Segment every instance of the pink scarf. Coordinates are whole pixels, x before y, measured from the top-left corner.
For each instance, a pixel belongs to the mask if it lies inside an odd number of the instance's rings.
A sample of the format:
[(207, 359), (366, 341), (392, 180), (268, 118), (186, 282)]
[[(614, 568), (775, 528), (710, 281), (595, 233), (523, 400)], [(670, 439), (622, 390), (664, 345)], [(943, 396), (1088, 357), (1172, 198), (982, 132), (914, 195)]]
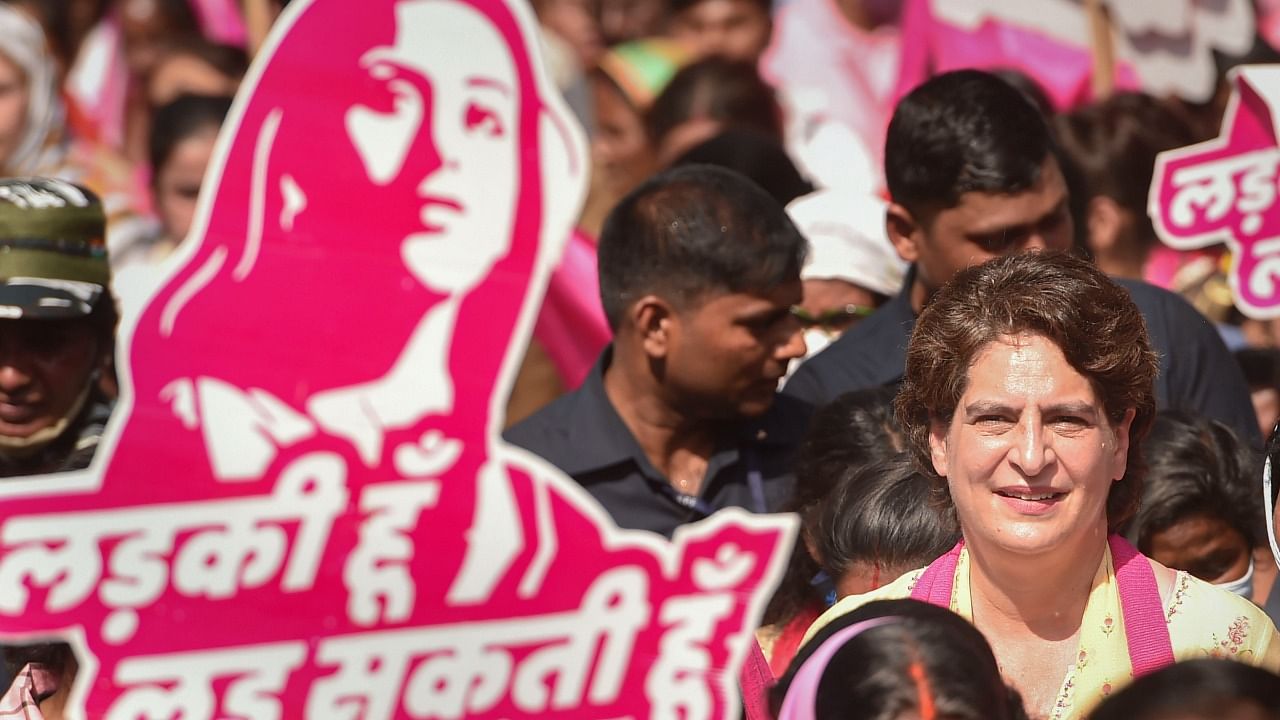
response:
[[(1129, 543), (1118, 535), (1113, 534), (1107, 539), (1114, 562), (1126, 638), (1134, 677), (1139, 677), (1174, 663), (1172, 646), (1156, 580), (1148, 560)], [(957, 563), (963, 544), (962, 539), (953, 549), (929, 565), (919, 579), (911, 594), (911, 598), (949, 609), (954, 585)]]

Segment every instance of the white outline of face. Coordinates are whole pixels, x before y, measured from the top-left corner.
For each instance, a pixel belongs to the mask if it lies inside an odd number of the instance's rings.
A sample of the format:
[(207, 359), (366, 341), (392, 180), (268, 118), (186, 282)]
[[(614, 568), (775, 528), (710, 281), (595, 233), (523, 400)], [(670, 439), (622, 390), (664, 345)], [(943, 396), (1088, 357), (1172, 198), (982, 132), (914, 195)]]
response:
[[(374, 48), (360, 60), (374, 78), (385, 82), (395, 97), (392, 112), (386, 113), (358, 104), (347, 111), (346, 127), (373, 183), (387, 186), (409, 172), (424, 172), (422, 178), (406, 178), (417, 183), (421, 230), (406, 237), (400, 253), (409, 270), (428, 288), (452, 294), (465, 293), (481, 281), (510, 247), (520, 186), (519, 129), (520, 91), (514, 62), (509, 48), (488, 19), (472, 7), (458, 3), (427, 0), (398, 4), (395, 44)], [(415, 144), (423, 131), (429, 132), (431, 159), (413, 155)], [(440, 35), (469, 38), (466, 57), (457, 56), (456, 43), (432, 41)]]

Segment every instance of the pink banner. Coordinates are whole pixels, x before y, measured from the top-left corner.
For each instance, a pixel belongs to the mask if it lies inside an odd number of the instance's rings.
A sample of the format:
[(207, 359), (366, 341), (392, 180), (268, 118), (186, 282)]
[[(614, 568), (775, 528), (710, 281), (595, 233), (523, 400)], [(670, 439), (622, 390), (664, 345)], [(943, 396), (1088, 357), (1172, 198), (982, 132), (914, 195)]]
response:
[[(899, 97), (933, 74), (967, 67), (1016, 69), (1037, 80), (1057, 108), (1066, 110), (1093, 99), (1094, 37), (1086, 7), (1080, 0), (904, 0), (902, 69), (898, 91)], [(1115, 88), (1138, 89), (1159, 96), (1174, 94), (1194, 102), (1209, 102), (1217, 89), (1216, 52), (1237, 58), (1252, 47), (1255, 31), (1254, 7), (1250, 0), (1159, 0), (1099, 0), (1106, 15), (1107, 37), (1116, 63)]]
[(1280, 316), (1280, 210), (1277, 206), (1277, 186), (1280, 157), (1275, 124), (1276, 110), (1280, 105), (1280, 68), (1269, 66), (1244, 66), (1233, 71), (1234, 92), (1227, 109), (1219, 138), (1161, 154), (1157, 159), (1148, 209), (1160, 238), (1174, 249), (1187, 250), (1226, 243), (1233, 255), (1229, 278), (1237, 306), (1251, 317), (1266, 318)]
[(294, 0), (247, 77), (219, 143), (192, 237), (143, 314), (121, 332), (123, 396), (101, 452), (88, 472), (7, 481), (0, 488), (0, 633), (9, 644), (54, 637), (71, 641), (81, 664), (71, 702), (92, 718), (201, 718), (735, 717), (736, 673), (795, 531), (790, 521), (732, 510), (678, 533), (674, 542), (616, 528), (581, 489), (544, 462), (499, 440), (502, 408), (548, 278), (584, 194), (586, 142), (540, 66), (533, 20), (520, 0)]

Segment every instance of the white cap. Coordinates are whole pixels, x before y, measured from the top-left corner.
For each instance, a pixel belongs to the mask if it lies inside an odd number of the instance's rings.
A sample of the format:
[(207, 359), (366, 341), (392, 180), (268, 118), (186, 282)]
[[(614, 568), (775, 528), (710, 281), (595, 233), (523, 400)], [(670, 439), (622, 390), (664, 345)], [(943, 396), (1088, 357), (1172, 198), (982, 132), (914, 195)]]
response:
[(789, 216), (810, 243), (810, 252), (801, 273), (802, 279), (839, 279), (886, 296), (893, 296), (901, 289), (908, 265), (898, 255), (888, 239), (885, 229), (886, 202), (869, 194), (827, 188), (796, 199), (787, 206)]

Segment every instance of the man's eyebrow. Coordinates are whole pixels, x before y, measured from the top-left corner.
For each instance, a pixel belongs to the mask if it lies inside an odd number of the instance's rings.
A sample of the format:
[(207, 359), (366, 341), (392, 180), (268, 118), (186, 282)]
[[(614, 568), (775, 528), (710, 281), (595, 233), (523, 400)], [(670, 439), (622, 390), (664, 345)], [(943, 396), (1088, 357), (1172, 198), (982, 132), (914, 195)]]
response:
[(508, 85), (497, 79), (483, 76), (472, 76), (466, 80), (467, 87), (476, 87), (496, 90), (504, 95), (510, 97), (511, 91)]

